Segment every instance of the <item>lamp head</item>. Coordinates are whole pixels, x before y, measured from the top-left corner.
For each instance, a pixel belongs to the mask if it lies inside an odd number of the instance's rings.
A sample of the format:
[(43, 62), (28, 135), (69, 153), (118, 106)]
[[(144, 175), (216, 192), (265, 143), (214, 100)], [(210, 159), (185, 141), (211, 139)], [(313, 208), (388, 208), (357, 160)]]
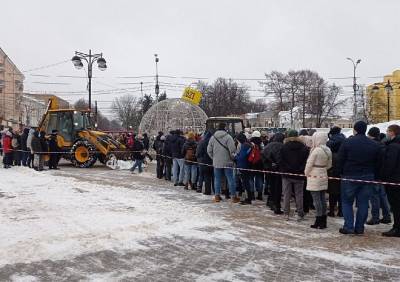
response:
[(71, 60), (75, 67), (80, 65), (81, 63), (82, 65), (81, 59), (80, 57), (75, 55), (76, 56), (73, 56)]

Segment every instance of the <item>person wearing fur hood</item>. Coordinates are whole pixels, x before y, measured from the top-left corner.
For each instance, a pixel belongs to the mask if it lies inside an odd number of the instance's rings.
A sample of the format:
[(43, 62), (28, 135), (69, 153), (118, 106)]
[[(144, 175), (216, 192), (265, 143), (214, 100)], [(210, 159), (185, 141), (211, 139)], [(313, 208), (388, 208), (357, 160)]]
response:
[(325, 192), (328, 188), (328, 171), (332, 166), (332, 154), (330, 149), (326, 145), (328, 138), (326, 133), (317, 132), (312, 137), (312, 145), (309, 157), (308, 157), (304, 173), (307, 177), (307, 185), (306, 189), (311, 192), (316, 210), (316, 221), (310, 228), (315, 228), (322, 229), (326, 228), (326, 205)]

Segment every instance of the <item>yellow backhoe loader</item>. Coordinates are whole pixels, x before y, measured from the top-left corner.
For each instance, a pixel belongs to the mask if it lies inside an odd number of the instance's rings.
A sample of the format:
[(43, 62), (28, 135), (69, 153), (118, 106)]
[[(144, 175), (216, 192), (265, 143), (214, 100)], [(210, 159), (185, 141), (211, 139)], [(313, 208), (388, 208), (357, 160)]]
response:
[(118, 159), (125, 159), (129, 158), (129, 153), (125, 146), (107, 134), (101, 131), (95, 130), (90, 118), (89, 111), (72, 109), (59, 109), (58, 103), (56, 98), (52, 96), (49, 100), (46, 112), (39, 125), (40, 130), (46, 132), (46, 134), (51, 134), (53, 130), (58, 130), (58, 137), (57, 139), (58, 145), (62, 150), (62, 157), (71, 161), (76, 167), (87, 168), (93, 166), (97, 160), (104, 164), (110, 161), (114, 162)]

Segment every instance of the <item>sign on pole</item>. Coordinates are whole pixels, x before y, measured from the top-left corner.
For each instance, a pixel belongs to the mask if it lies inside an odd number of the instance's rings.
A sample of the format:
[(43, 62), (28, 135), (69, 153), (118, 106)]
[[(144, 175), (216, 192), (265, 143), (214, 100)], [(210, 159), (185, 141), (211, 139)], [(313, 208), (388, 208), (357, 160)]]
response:
[(195, 105), (199, 105), (200, 102), (202, 97), (202, 93), (198, 90), (194, 89), (190, 87), (186, 87), (183, 93), (182, 98), (184, 100)]

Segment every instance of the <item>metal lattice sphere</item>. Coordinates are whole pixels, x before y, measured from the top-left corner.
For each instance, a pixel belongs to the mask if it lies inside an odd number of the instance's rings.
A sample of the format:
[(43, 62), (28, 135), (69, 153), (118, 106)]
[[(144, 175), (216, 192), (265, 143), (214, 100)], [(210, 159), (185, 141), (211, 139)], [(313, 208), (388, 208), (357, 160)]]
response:
[(141, 121), (139, 130), (144, 133), (145, 132), (151, 135), (156, 135), (160, 131), (165, 133), (176, 129), (180, 129), (185, 132), (190, 131), (198, 132), (199, 133), (204, 131), (207, 118), (206, 114), (200, 107), (184, 101), (178, 98), (164, 100), (154, 105), (146, 112)]

